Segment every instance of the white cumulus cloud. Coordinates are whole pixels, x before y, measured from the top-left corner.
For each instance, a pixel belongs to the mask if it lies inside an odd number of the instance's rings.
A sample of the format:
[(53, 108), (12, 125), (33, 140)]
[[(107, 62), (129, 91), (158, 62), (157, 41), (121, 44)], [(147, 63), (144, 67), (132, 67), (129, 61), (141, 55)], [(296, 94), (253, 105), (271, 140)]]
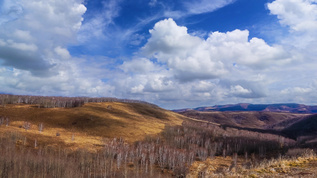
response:
[(166, 19), (155, 24), (154, 28), (150, 31), (151, 37), (143, 48), (143, 52), (149, 57), (154, 57), (160, 62), (164, 63), (173, 73), (175, 78), (183, 82), (199, 79), (210, 79), (221, 78), (229, 74), (232, 69), (233, 63), (251, 68), (255, 70), (267, 68), (273, 66), (279, 66), (288, 63), (293, 60), (288, 52), (285, 51), (282, 46), (277, 45), (273, 46), (268, 45), (264, 40), (257, 38), (253, 38), (248, 41), (249, 33), (247, 30), (235, 30), (227, 33), (215, 32), (210, 33), (210, 34), (206, 40), (188, 33), (186, 27), (177, 25), (173, 19)]
[[(82, 25), (83, 15), (86, 11), (86, 7), (83, 4), (83, 0), (70, 0), (66, 1), (60, 0), (49, 1), (45, 0), (5, 0), (1, 3), (0, 10), (0, 63), (1, 67), (0, 74), (0, 78), (1, 92), (19, 94), (45, 95), (86, 96), (113, 96), (113, 87), (102, 82), (102, 78), (99, 74), (99, 69), (82, 58), (76, 58), (71, 55), (66, 47), (77, 42), (77, 34)], [(103, 73), (107, 73), (104, 69)]]

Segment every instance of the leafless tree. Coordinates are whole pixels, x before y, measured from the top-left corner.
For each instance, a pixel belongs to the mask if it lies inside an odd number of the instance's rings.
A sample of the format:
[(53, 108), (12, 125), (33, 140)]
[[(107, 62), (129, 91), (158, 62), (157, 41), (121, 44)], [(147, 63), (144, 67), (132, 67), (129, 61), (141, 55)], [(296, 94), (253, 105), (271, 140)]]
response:
[(9, 119), (10, 118), (6, 117), (6, 126), (9, 126)]
[(4, 125), (4, 118), (2, 117), (0, 117), (0, 127), (3, 123)]
[(44, 127), (43, 123), (40, 123), (39, 126), (39, 132), (41, 133), (43, 131)]

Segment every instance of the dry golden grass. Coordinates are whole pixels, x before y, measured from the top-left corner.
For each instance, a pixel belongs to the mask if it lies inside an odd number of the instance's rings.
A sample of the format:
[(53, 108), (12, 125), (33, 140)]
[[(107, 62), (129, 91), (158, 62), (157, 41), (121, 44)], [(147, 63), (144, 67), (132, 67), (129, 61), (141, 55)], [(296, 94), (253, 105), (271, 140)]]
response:
[(237, 159), (237, 166), (232, 168), (233, 162), (232, 157), (227, 157), (225, 158), (218, 156), (211, 159), (209, 157), (205, 162), (197, 161), (192, 164), (190, 168), (190, 172), (186, 178), (211, 177), (248, 177), (252, 178), (273, 177), (303, 177), (312, 178), (317, 176), (317, 172), (316, 168), (317, 164), (317, 157), (312, 150), (311, 154), (302, 155), (297, 157), (289, 158), (284, 158), (267, 160), (263, 160), (259, 162), (253, 167), (247, 168), (250, 164), (250, 160), (246, 161), (245, 159), (241, 157)]
[[(26, 105), (22, 104), (12, 105), (8, 105), (5, 107), (0, 107), (0, 116), (5, 116), (10, 118), (10, 125), (6, 127), (2, 125), (0, 128), (0, 134), (10, 131), (19, 132), (24, 136), (29, 144), (33, 143), (37, 140), (38, 145), (64, 146), (75, 149), (80, 148), (84, 148), (94, 150), (102, 145), (104, 139), (118, 137), (123, 137), (127, 142), (132, 142), (143, 139), (147, 135), (154, 135), (159, 133), (164, 129), (165, 125), (179, 125), (187, 118), (176, 113), (146, 104), (133, 103), (104, 102), (106, 103), (90, 103), (86, 104), (82, 107), (72, 108), (39, 108), (35, 105)], [(22, 127), (25, 122), (30, 122), (32, 125), (30, 129), (26, 131)], [(39, 132), (38, 127), (40, 123), (44, 124), (43, 132)], [(57, 132), (61, 136), (56, 136)]]

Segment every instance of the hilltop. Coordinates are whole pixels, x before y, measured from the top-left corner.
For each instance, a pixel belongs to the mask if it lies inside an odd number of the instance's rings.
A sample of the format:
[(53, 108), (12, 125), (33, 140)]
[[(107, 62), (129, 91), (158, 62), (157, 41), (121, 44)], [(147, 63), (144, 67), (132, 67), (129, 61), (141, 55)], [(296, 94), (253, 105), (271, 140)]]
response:
[[(155, 135), (159, 133), (164, 129), (166, 125), (180, 125), (186, 117), (151, 104), (143, 103), (106, 102), (105, 102), (99, 103), (87, 103), (80, 107), (64, 108), (42, 108), (35, 104), (10, 104), (0, 107), (0, 121), (3, 117), (3, 125), (1, 125), (0, 133), (9, 132), (16, 132), (23, 135), (29, 141), (33, 143), (36, 139), (38, 144), (66, 146), (67, 147), (75, 148), (79, 147), (96, 148), (103, 145), (104, 139), (117, 138), (123, 137), (127, 142), (133, 142), (139, 140), (144, 139), (146, 135)], [(40, 134), (39, 130), (40, 124), (42, 124), (44, 128)], [(7, 117), (9, 120), (9, 125), (4, 127)]]

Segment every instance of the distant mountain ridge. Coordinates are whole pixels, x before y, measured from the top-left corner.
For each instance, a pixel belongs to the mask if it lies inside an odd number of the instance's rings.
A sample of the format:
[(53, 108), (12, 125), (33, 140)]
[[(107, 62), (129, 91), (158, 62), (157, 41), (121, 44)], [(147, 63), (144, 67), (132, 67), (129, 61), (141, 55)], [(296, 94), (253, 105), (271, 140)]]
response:
[(258, 111), (277, 112), (298, 113), (317, 113), (317, 106), (312, 106), (301, 104), (292, 103), (272, 104), (255, 104), (243, 103), (239, 103), (239, 104), (219, 105), (212, 106), (206, 107), (200, 107), (191, 109), (187, 109), (173, 110), (176, 112), (180, 112), (193, 110), (198, 111)]

